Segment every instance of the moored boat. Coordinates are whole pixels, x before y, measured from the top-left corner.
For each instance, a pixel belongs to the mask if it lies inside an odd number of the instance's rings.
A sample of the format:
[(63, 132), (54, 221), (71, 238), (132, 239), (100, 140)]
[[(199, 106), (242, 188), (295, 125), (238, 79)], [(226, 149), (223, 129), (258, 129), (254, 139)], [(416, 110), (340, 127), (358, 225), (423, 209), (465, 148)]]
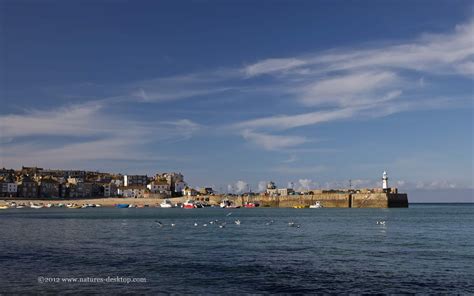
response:
[(257, 203), (248, 202), (244, 204), (244, 207), (247, 208), (254, 208), (259, 206), (259, 204)]
[(129, 204), (116, 204), (116, 207), (119, 208), (129, 208)]
[(195, 208), (195, 205), (194, 200), (188, 200), (184, 203), (183, 204), (183, 208), (188, 209)]
[(40, 209), (44, 207), (42, 204), (38, 204), (30, 203), (30, 208), (36, 209)]
[(0, 205), (0, 210), (8, 209), (10, 207), (7, 205)]
[(168, 199), (163, 200), (160, 204), (160, 207), (163, 208), (172, 208), (173, 206), (170, 200)]
[(323, 207), (318, 200), (315, 204), (309, 206), (309, 208), (322, 208)]

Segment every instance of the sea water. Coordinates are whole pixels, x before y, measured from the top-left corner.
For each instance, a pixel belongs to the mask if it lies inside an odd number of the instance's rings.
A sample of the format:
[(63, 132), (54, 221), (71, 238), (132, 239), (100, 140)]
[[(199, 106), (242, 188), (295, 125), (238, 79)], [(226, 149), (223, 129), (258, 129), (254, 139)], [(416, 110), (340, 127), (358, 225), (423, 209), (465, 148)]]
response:
[[(412, 204), (409, 208), (393, 209), (282, 209), (275, 208), (231, 209), (210, 208), (192, 209), (129, 208), (45, 209), (11, 209), (0, 211), (0, 292), (7, 293), (189, 293), (416, 293), (474, 293), (474, 206), (470, 204)], [(234, 224), (234, 220), (241, 220), (241, 225)]]

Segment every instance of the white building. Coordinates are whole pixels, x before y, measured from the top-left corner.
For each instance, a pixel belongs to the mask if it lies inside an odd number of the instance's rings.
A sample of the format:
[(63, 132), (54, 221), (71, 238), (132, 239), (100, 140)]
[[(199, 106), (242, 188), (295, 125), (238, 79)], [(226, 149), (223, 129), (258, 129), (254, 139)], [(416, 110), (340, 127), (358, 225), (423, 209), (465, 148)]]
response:
[(184, 181), (178, 181), (177, 183), (176, 181), (174, 188), (174, 192), (178, 193), (179, 192), (183, 192), (184, 188), (185, 190), (186, 184)]
[(186, 186), (183, 190), (182, 192), (183, 196), (196, 196), (198, 192), (193, 188)]
[(124, 197), (133, 198), (141, 198), (145, 196), (146, 186), (134, 185), (129, 185), (131, 186), (123, 187), (119, 187), (118, 190), (118, 194)]
[(171, 195), (170, 186), (167, 182), (163, 181), (153, 181), (147, 185), (147, 187), (151, 193), (156, 194), (160, 194)]
[(13, 177), (14, 176), (6, 176), (0, 183), (0, 192), (1, 196), (7, 197), (11, 197), (16, 196), (18, 189), (18, 187)]

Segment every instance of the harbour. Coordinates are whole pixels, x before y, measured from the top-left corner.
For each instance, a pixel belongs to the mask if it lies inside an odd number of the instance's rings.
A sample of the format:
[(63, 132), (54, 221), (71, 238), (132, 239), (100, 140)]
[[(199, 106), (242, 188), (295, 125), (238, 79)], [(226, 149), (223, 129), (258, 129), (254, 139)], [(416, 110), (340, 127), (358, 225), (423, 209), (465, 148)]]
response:
[[(20, 294), (38, 290), (53, 293), (94, 293), (104, 288), (109, 293), (175, 293), (179, 294), (236, 293), (415, 293), (437, 294), (454, 292), (468, 294), (474, 292), (474, 283), (470, 276), (474, 271), (469, 258), (473, 258), (474, 234), (472, 229), (474, 210), (473, 204), (411, 204), (409, 209), (391, 208), (363, 208), (356, 210), (345, 208), (300, 209), (288, 208), (205, 208), (194, 210), (156, 208), (124, 209), (107, 207), (99, 209), (91, 208), (72, 210), (66, 208), (7, 210), (0, 213), (2, 243), (0, 250), (2, 281), (1, 293)], [(38, 277), (67, 279), (74, 278), (145, 278), (147, 282), (81, 283), (39, 283)]]

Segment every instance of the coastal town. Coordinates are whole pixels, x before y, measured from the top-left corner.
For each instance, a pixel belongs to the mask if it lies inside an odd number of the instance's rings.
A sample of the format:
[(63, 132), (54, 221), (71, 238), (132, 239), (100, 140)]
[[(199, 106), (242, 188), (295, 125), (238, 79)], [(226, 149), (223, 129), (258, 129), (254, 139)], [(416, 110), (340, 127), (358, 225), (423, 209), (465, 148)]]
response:
[(205, 187), (193, 188), (187, 184), (183, 174), (174, 172), (157, 173), (153, 176), (120, 174), (78, 170), (62, 170), (23, 166), (20, 170), (0, 168), (0, 198), (5, 201), (12, 200), (29, 201), (31, 204), (33, 200), (48, 201), (68, 201), (77, 206), (75, 202), (100, 200), (104, 203), (110, 205), (131, 205), (169, 207), (184, 207), (188, 204), (193, 207), (217, 206), (226, 207), (255, 207), (259, 206), (304, 208), (312, 206), (321, 207), (408, 207), (408, 199), (406, 193), (398, 193), (398, 188), (389, 188), (387, 172), (383, 173), (381, 187), (356, 189), (351, 188), (333, 189), (316, 189), (297, 191), (292, 188), (278, 188), (274, 182), (268, 182), (265, 191), (256, 193), (250, 191), (237, 194), (217, 192), (212, 187)]
[(78, 170), (59, 170), (45, 169), (37, 167), (23, 167), (19, 170), (9, 169), (4, 168), (0, 170), (0, 197), (7, 198), (14, 198), (19, 197), (27, 199), (47, 198), (54, 199), (65, 199), (67, 198), (76, 199), (96, 197), (116, 197), (118, 196), (128, 198), (164, 198), (184, 196), (195, 196), (199, 194), (213, 194), (212, 188), (203, 188), (201, 191), (188, 187), (184, 180), (184, 176), (180, 173), (158, 173), (154, 176), (140, 175), (127, 175), (108, 173)]

